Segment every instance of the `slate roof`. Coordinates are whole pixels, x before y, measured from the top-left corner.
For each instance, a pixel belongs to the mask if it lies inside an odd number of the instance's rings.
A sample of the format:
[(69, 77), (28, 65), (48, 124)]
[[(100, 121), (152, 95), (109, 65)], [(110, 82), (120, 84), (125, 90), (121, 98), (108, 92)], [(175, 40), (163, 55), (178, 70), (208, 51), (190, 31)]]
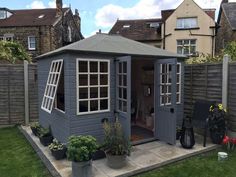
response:
[[(161, 20), (160, 18), (155, 18), (157, 19), (144, 19), (126, 20), (117, 20), (115, 24), (110, 31), (109, 34), (119, 34), (130, 39), (138, 41), (146, 41), (161, 40), (161, 24), (160, 24), (158, 28), (150, 27), (150, 23), (161, 23)], [(129, 25), (131, 27), (124, 27), (125, 25)]]
[[(18, 10), (9, 10), (9, 11), (14, 14), (8, 18), (4, 19), (0, 19), (0, 27), (5, 27), (24, 26), (38, 26), (51, 25), (56, 22), (56, 20), (60, 17), (56, 17), (56, 9), (54, 8), (49, 8), (47, 9), (36, 9)], [(63, 8), (63, 10), (64, 12), (70, 9), (68, 8)], [(38, 17), (42, 15), (45, 15), (41, 18)], [(0, 8), (3, 9), (7, 9), (5, 8)]]
[(55, 50), (51, 52), (49, 52), (38, 57), (35, 59), (38, 59), (64, 52), (94, 53), (109, 54), (115, 56), (129, 55), (134, 56), (142, 56), (160, 58), (165, 58), (169, 57), (176, 58), (185, 58), (185, 56), (166, 51), (152, 46), (123, 37), (119, 35), (111, 35), (98, 33), (90, 37), (71, 44)]
[(236, 2), (231, 2), (227, 3), (223, 3), (222, 5), (222, 9), (232, 29), (232, 30), (236, 30)]

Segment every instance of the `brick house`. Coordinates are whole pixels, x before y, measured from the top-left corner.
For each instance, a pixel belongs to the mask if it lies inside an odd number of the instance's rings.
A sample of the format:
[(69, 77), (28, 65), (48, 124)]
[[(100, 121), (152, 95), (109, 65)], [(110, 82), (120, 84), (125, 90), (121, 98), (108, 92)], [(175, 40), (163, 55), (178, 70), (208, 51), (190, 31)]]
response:
[(40, 9), (18, 10), (10, 10), (6, 8), (0, 8), (0, 40), (17, 41), (21, 43), (33, 58), (44, 53), (51, 51), (68, 44), (79, 40), (83, 39), (80, 29), (80, 19), (79, 15), (78, 10), (76, 10), (74, 16), (70, 8), (62, 8), (62, 1), (57, 0), (57, 8)]
[(221, 4), (221, 5), (217, 22), (219, 26), (218, 30), (217, 28), (216, 47), (216, 53), (220, 53), (222, 49), (224, 49), (228, 43), (232, 41), (236, 41), (236, 2), (230, 2), (223, 0)]
[(198, 6), (193, 0), (184, 0), (176, 9), (162, 10), (161, 13), (161, 18), (153, 19), (127, 20), (117, 20), (113, 27), (111, 29), (109, 33), (112, 34), (119, 34), (125, 37), (144, 43), (153, 45), (172, 52), (193, 56), (199, 53), (214, 55), (215, 47), (215, 27), (216, 27), (214, 19), (215, 17), (215, 9), (203, 9)]
[(117, 20), (116, 22), (110, 31), (109, 34), (119, 34), (125, 37), (136, 41), (141, 42), (152, 45), (156, 47), (161, 48), (161, 40), (162, 42), (161, 35), (161, 19), (159, 18), (155, 18), (157, 19), (146, 19), (126, 20)]

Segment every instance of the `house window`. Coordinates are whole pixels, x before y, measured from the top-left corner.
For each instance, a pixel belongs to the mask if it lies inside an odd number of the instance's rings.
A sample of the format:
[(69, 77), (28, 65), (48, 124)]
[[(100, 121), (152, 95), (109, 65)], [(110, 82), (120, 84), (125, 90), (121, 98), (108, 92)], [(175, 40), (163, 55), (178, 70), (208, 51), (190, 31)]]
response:
[(118, 69), (117, 67), (118, 71), (117, 77), (118, 79), (118, 94), (117, 92), (118, 96), (118, 110), (122, 112), (127, 112), (127, 62), (125, 61), (123, 62), (119, 62)]
[(181, 63), (177, 63), (176, 70), (176, 103), (179, 104), (181, 103)]
[(64, 67), (62, 64), (62, 67), (59, 81), (57, 90), (55, 100), (55, 108), (64, 112), (65, 112), (65, 99), (64, 84)]
[(14, 37), (14, 35), (11, 35), (7, 34), (9, 35), (0, 36), (0, 40), (9, 41), (13, 41)]
[(77, 114), (81, 115), (82, 114), (93, 113), (109, 111), (110, 107), (110, 75), (109, 77), (110, 71), (110, 64), (109, 60), (86, 59), (77, 59)]
[(123, 25), (123, 28), (130, 28), (131, 25), (127, 24)]
[(29, 36), (28, 39), (28, 49), (31, 50), (35, 50), (36, 48), (36, 40), (35, 36)]
[(68, 41), (71, 42), (72, 40), (72, 31), (70, 26), (68, 26)]
[(177, 19), (177, 23), (176, 25), (177, 29), (186, 29), (199, 27), (197, 25), (197, 18), (195, 17), (191, 17), (193, 18), (179, 18)]
[(177, 53), (179, 54), (190, 55), (196, 52), (196, 39), (188, 39), (186, 40), (177, 40)]
[(7, 18), (7, 14), (5, 10), (0, 10), (0, 19), (6, 19)]
[(167, 105), (171, 105), (171, 75), (172, 65), (168, 64), (160, 64), (160, 105), (162, 106)]
[(51, 113), (53, 106), (56, 95), (59, 82), (62, 68), (63, 64), (63, 60), (61, 59), (57, 60), (55, 60), (51, 62), (51, 64), (49, 73), (47, 81), (43, 98), (41, 106), (41, 109), (45, 110), (46, 112)]

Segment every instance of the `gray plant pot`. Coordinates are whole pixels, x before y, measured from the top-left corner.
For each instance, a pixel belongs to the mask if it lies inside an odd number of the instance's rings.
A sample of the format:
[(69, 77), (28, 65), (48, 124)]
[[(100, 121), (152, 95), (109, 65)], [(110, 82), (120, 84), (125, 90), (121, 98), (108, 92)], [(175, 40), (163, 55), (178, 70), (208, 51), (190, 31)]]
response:
[(112, 155), (108, 153), (106, 153), (107, 160), (107, 164), (110, 168), (117, 169), (121, 168), (125, 166), (126, 166), (127, 162), (127, 158), (126, 160), (127, 155)]
[(76, 162), (72, 161), (72, 177), (91, 177), (92, 175), (92, 160), (88, 160), (90, 161), (80, 162)]

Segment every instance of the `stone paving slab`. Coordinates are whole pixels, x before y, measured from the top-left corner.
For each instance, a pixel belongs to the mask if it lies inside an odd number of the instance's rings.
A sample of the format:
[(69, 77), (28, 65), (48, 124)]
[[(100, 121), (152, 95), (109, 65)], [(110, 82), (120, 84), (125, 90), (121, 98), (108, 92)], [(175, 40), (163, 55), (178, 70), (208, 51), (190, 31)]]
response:
[[(92, 177), (121, 177), (130, 176), (156, 168), (192, 156), (205, 152), (210, 151), (217, 148), (218, 146), (213, 144), (207, 143), (207, 147), (202, 146), (202, 141), (196, 141), (201, 143), (196, 143), (193, 149), (183, 149), (178, 141), (178, 143), (175, 146), (166, 144), (166, 143), (158, 141), (154, 141), (149, 143), (133, 146), (131, 156), (128, 157), (128, 161), (127, 166), (120, 169), (113, 169), (109, 168), (106, 164), (106, 159), (102, 159), (93, 161), (93, 173)], [(51, 154), (49, 148), (42, 145), (37, 137), (32, 134), (30, 127), (25, 126), (21, 126), (22, 131), (33, 147), (36, 151), (38, 155), (44, 157), (40, 157), (43, 161), (53, 176), (71, 177), (71, 162), (67, 160), (55, 160)], [(45, 158), (48, 160), (43, 160)]]

